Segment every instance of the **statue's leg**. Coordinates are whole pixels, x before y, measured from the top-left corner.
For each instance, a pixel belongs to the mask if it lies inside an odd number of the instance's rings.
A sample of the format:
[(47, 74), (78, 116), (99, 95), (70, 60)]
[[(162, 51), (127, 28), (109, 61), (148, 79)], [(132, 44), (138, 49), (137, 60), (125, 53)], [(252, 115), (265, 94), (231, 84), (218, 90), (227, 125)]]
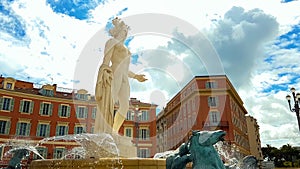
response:
[(129, 88), (129, 83), (123, 82), (121, 86), (120, 92), (119, 92), (118, 96), (119, 104), (119, 108), (115, 115), (114, 119), (113, 128), (114, 132), (118, 132), (125, 119), (127, 113), (129, 109), (129, 97), (130, 93)]

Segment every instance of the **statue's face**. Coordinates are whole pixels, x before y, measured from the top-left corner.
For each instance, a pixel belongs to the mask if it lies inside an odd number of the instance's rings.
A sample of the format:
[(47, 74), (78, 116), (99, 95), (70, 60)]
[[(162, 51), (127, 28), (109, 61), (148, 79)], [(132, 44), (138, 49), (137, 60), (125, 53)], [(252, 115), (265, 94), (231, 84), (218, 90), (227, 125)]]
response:
[(128, 32), (128, 31), (127, 27), (126, 29), (122, 29), (119, 33), (118, 35), (118, 39), (125, 40), (127, 36)]

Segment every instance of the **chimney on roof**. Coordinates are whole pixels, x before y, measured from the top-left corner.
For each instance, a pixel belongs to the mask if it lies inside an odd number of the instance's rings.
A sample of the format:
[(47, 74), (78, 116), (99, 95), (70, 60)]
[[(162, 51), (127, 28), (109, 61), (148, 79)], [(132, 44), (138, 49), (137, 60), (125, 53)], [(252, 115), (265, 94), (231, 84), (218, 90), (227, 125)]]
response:
[(57, 84), (55, 84), (51, 85), (55, 88), (53, 88), (54, 95), (56, 95)]

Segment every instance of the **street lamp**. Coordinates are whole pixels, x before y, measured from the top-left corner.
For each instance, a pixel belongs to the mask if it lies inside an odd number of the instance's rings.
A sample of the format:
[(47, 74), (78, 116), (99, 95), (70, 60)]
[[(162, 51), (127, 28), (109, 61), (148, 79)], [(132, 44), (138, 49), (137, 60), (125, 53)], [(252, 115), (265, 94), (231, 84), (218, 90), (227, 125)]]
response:
[[(290, 111), (293, 112), (297, 113), (296, 114), (296, 118), (297, 117), (299, 132), (300, 130), (300, 123), (299, 110), (300, 94), (300, 93), (296, 93), (298, 94), (294, 93), (296, 92), (296, 89), (292, 87), (290, 90), (292, 93), (293, 98), (289, 95), (286, 96), (286, 98), (288, 102)], [(291, 99), (293, 99), (294, 105), (292, 108), (291, 104)]]

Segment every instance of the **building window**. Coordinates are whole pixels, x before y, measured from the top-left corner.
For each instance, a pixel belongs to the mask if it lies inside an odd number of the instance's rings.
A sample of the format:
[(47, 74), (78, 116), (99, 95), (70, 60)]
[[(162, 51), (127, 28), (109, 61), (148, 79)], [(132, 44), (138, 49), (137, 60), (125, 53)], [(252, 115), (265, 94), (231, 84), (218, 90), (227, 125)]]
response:
[(24, 113), (29, 113), (31, 114), (33, 112), (34, 102), (27, 100), (22, 100), (21, 99), (20, 104), (19, 112)]
[(40, 106), (40, 115), (51, 116), (52, 114), (52, 109), (53, 105), (50, 103), (41, 103)]
[(0, 120), (0, 134), (9, 134), (10, 126), (10, 121), (2, 120)]
[(64, 157), (65, 153), (65, 148), (56, 148), (55, 147), (54, 154), (53, 158), (56, 159), (60, 159)]
[(9, 111), (13, 111), (14, 103), (14, 99), (12, 98), (2, 97), (4, 98), (0, 98), (0, 109), (2, 110)]
[(124, 131), (125, 135), (125, 136), (130, 137), (132, 137), (132, 128), (125, 128), (125, 133)]
[(17, 135), (22, 136), (29, 136), (30, 134), (30, 128), (31, 124), (26, 122), (18, 122), (17, 125)]
[[(39, 154), (45, 159), (47, 159), (47, 148), (43, 147), (38, 147), (36, 148)], [(42, 159), (40, 156), (34, 153), (33, 159)]]
[(6, 87), (4, 88), (8, 89), (12, 89), (12, 83), (6, 83)]
[(75, 126), (74, 130), (74, 134), (78, 134), (85, 133), (85, 127), (81, 126)]
[(96, 119), (97, 107), (93, 107), (92, 110), (92, 119)]
[(206, 82), (206, 88), (217, 88), (217, 83), (215, 82), (210, 81)]
[(149, 112), (144, 110), (144, 111), (141, 112), (141, 115), (139, 120), (142, 121), (148, 121), (149, 119)]
[(149, 138), (149, 133), (150, 135), (149, 130), (150, 129), (140, 129), (139, 132), (139, 138), (143, 140), (148, 140)]
[(79, 118), (87, 118), (87, 108), (82, 106), (78, 106), (76, 112), (76, 117)]
[(42, 89), (38, 91), (40, 92), (39, 93), (43, 95), (44, 96), (52, 96), (50, 97), (54, 96), (54, 91), (52, 90), (46, 89)]
[(68, 126), (64, 125), (57, 125), (56, 130), (56, 136), (63, 136), (68, 134)]
[(78, 100), (88, 100), (88, 94), (78, 94), (77, 92), (76, 97)]
[(218, 98), (216, 97), (208, 97), (208, 106), (211, 107), (216, 107), (218, 103)]
[(94, 126), (92, 126), (91, 129), (90, 133), (94, 133)]
[(142, 148), (138, 149), (138, 157), (143, 158), (151, 157), (150, 156), (150, 152), (148, 148)]
[(210, 124), (214, 125), (218, 125), (220, 121), (220, 112), (216, 111), (213, 111), (209, 112), (209, 114)]
[(42, 137), (49, 137), (50, 133), (49, 134), (50, 130), (50, 125), (49, 124), (45, 124), (39, 123), (38, 125), (37, 132), (37, 136)]
[(58, 113), (60, 117), (70, 117), (70, 106), (66, 105), (61, 105), (63, 104), (59, 105), (59, 108)]
[(134, 112), (130, 111), (128, 111), (126, 116), (126, 120), (133, 121), (134, 119)]

